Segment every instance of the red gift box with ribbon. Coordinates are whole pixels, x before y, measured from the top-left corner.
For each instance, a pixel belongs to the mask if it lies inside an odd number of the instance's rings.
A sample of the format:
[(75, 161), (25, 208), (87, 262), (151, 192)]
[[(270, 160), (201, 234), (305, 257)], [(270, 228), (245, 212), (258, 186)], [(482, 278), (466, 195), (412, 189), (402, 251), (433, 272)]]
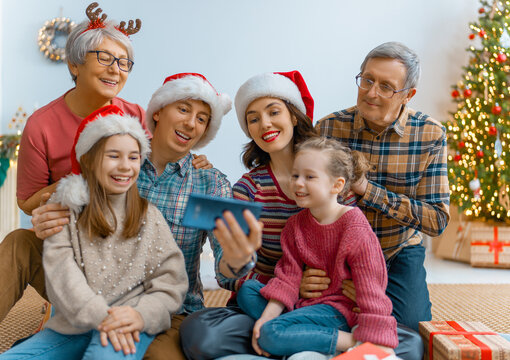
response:
[(471, 251), (470, 262), (472, 266), (481, 267), (491, 267), (510, 268), (510, 227), (504, 226), (493, 226), (483, 225), (472, 229), (471, 240)]
[(425, 359), (434, 360), (505, 360), (510, 359), (510, 342), (491, 330), (486, 326), (479, 322), (443, 321), (427, 321), (419, 323), (419, 331), (425, 345)]

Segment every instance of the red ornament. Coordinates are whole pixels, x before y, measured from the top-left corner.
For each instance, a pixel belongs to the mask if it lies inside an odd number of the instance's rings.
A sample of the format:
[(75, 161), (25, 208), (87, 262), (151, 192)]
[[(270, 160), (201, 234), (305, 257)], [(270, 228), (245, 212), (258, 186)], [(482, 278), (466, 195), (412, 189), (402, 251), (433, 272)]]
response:
[(459, 162), (462, 158), (462, 157), (458, 152), (454, 157), (454, 161), (457, 162)]
[(500, 114), (502, 110), (501, 106), (500, 106), (496, 104), (492, 107), (491, 111), (494, 115), (498, 115)]
[(459, 149), (461, 149), (465, 148), (465, 142), (463, 141), (459, 141), (458, 146)]
[(467, 98), (471, 97), (472, 93), (472, 90), (468, 88), (469, 89), (465, 89), (463, 93), (465, 95), (463, 96)]
[(486, 33), (482, 28), (479, 32), (480, 33), (478, 33), (481, 38), (485, 37)]
[(500, 63), (502, 63), (506, 61), (507, 59), (507, 55), (504, 53), (499, 53), (496, 60)]
[(477, 153), (478, 154), (476, 154), (478, 158), (483, 158), (484, 154), (483, 150), (480, 149)]
[(483, 7), (479, 9), (478, 12), (481, 14), (485, 13), (485, 9)]
[(475, 34), (471, 33), (473, 34), (469, 34), (468, 38), (471, 40), (473, 40), (475, 38)]
[(489, 128), (489, 135), (493, 136), (497, 135), (497, 129), (494, 125), (493, 123)]
[(453, 90), (451, 94), (452, 97), (455, 98), (459, 97), (460, 95), (459, 91), (457, 90)]

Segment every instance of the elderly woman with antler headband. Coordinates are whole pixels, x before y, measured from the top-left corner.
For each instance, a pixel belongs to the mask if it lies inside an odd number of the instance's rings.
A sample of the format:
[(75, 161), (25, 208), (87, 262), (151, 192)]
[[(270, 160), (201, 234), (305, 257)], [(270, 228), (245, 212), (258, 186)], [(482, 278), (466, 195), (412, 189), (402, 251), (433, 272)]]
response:
[(118, 26), (106, 20), (107, 16), (100, 8), (93, 10), (99, 4), (93, 3), (85, 10), (90, 21), (85, 21), (76, 26), (71, 33), (66, 44), (66, 57), (70, 74), (75, 84), (74, 88), (35, 112), (29, 119), (22, 136), (19, 156), (17, 192), (18, 204), (23, 211), (29, 214), (40, 204), (42, 194), (54, 191), (60, 178), (68, 173), (70, 169), (68, 158), (75, 132), (81, 120), (89, 114), (102, 106), (110, 104), (116, 105), (128, 114), (138, 117), (143, 124), (145, 111), (139, 106), (117, 97), (118, 93), (122, 90), (133, 67), (133, 48), (128, 35), (138, 32), (142, 23), (138, 18), (134, 28), (132, 19), (126, 29), (124, 21)]
[[(64, 94), (38, 110), (28, 120), (21, 141), (18, 164), (17, 198), (19, 206), (28, 214), (48, 198), (50, 193), (54, 192), (60, 179), (71, 172), (70, 154), (77, 129), (83, 118), (98, 109), (109, 104), (117, 106), (126, 114), (137, 118), (144, 125), (145, 111), (138, 105), (125, 101), (117, 96), (124, 86), (134, 63), (132, 46), (129, 36), (139, 31), (141, 26), (141, 20), (130, 21), (128, 27), (123, 21), (119, 26), (106, 20), (107, 15), (103, 14), (97, 3), (93, 3), (88, 6), (86, 12), (89, 19), (76, 26), (70, 34), (66, 44), (66, 55), (69, 71), (76, 86)], [(12, 307), (21, 297), (29, 283), (46, 299), (44, 275), (41, 262), (43, 240), (36, 237), (33, 231), (18, 229), (9, 234), (0, 245), (0, 271), (10, 276), (0, 276), (0, 321), (4, 318)], [(57, 214), (66, 214), (68, 209), (56, 204), (43, 205), (46, 211), (43, 216), (51, 223)]]

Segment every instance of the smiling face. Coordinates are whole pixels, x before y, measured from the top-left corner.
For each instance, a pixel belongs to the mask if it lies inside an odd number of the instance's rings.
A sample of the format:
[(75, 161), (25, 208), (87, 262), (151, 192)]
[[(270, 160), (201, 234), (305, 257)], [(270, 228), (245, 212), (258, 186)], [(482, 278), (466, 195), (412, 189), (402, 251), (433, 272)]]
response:
[(291, 180), (291, 189), (297, 205), (304, 208), (316, 209), (324, 207), (337, 202), (337, 196), (341, 191), (346, 180), (342, 178), (335, 179), (331, 176), (327, 168), (329, 160), (329, 156), (323, 152), (316, 150), (308, 149), (297, 152), (293, 166)]
[(287, 150), (292, 150), (293, 145), (292, 141), (294, 134), (294, 127), (297, 122), (296, 118), (292, 116), (284, 102), (278, 98), (263, 97), (255, 100), (247, 107), (246, 114), (246, 118), (247, 126), (250, 136), (261, 149), (269, 154)]
[[(109, 66), (102, 65), (98, 62), (96, 53), (87, 53), (84, 64), (75, 65), (69, 64), (70, 71), (76, 76), (76, 88), (93, 99), (100, 101), (108, 102), (116, 96), (121, 91), (125, 84), (129, 73), (120, 70), (116, 62)], [(118, 58), (127, 58), (128, 56), (126, 49), (123, 45), (106, 37), (97, 48), (92, 50), (99, 50), (107, 52)]]
[(399, 60), (388, 58), (371, 58), (367, 62), (361, 76), (364, 78), (371, 80), (375, 83), (369, 90), (358, 88), (357, 106), (361, 115), (365, 120), (368, 126), (375, 131), (381, 131), (393, 123), (399, 115), (402, 107), (413, 97), (416, 92), (414, 88), (394, 94), (392, 98), (384, 98), (377, 94), (376, 89), (379, 84), (383, 84), (388, 86), (395, 90), (399, 90), (405, 87), (406, 72), (406, 68)]
[(120, 194), (126, 192), (137, 180), (140, 169), (141, 158), (140, 155), (140, 148), (138, 143), (131, 135), (113, 135), (106, 140), (104, 147), (103, 155), (101, 159), (100, 164), (97, 168), (95, 174), (98, 181), (105, 190), (107, 194)]
[(211, 116), (211, 109), (208, 104), (200, 100), (187, 99), (174, 102), (164, 107), (164, 108), (154, 113), (153, 118), (156, 124), (153, 138), (151, 144), (153, 149), (153, 153), (165, 154), (169, 162), (175, 162), (187, 155), (203, 136), (207, 129)]

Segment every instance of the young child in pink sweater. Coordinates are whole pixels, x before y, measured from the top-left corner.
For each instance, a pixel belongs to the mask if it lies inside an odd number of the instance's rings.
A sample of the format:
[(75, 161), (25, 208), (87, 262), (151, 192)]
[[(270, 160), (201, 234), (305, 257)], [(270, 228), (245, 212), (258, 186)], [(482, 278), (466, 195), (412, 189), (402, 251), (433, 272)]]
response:
[[(286, 356), (302, 351), (314, 351), (329, 354), (345, 351), (357, 342), (372, 342), (391, 352), (398, 344), (396, 321), (391, 314), (393, 305), (385, 293), (387, 282), (386, 264), (377, 238), (362, 212), (356, 208), (337, 203), (337, 197), (347, 191), (352, 183), (356, 182), (367, 169), (365, 159), (336, 141), (323, 138), (312, 138), (299, 145), (295, 157), (291, 180), (291, 187), (296, 203), (305, 209), (289, 219), (281, 235), (283, 254), (275, 269), (275, 276), (265, 286), (255, 280), (245, 281), (238, 294), (238, 304), (247, 314), (257, 320), (253, 329), (252, 346), (258, 354)], [(309, 299), (299, 298), (299, 289), (303, 271), (306, 266), (326, 271), (331, 283), (320, 297)], [(357, 304), (361, 313), (351, 311), (357, 305), (342, 293), (342, 281), (346, 279), (352, 279), (356, 289)], [(357, 326), (351, 334), (351, 328)]]

